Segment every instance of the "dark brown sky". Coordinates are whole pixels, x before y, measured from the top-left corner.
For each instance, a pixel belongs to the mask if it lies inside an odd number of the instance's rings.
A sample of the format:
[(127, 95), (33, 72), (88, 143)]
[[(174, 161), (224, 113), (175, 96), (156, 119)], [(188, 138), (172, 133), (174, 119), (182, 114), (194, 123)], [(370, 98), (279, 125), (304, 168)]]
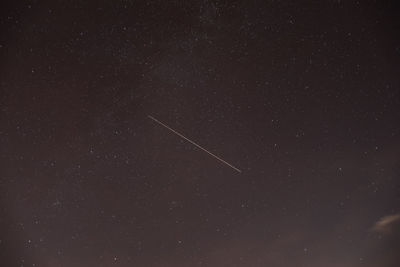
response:
[[(375, 1), (223, 1), (1, 1), (0, 25), (0, 266), (84, 267), (91, 266), (160, 266), (391, 267), (399, 266), (400, 234), (400, 30), (397, 18), (399, 9), (394, 5)], [(238, 173), (148, 118), (153, 116), (240, 169)]]

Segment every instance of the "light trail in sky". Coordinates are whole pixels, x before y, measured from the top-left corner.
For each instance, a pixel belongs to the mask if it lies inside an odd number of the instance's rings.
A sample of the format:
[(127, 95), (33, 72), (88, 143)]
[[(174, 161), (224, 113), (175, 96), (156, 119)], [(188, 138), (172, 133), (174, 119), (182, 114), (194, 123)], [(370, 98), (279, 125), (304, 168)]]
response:
[(201, 146), (186, 137), (173, 129), (167, 125), (158, 120), (152, 116), (148, 115), (148, 119), (149, 118), (157, 123), (171, 131), (180, 137), (194, 145), (210, 155), (226, 165), (238, 172), (241, 173), (242, 171), (226, 161), (215, 155)]

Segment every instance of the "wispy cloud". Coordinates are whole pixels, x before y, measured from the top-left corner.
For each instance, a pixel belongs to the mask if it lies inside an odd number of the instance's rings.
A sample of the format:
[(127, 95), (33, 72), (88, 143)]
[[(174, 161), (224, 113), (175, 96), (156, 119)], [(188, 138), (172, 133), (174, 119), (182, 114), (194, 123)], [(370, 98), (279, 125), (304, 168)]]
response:
[(372, 228), (373, 231), (379, 233), (391, 233), (393, 229), (397, 223), (400, 223), (400, 214), (393, 214), (395, 215), (390, 215), (382, 217), (380, 220), (375, 223), (375, 224)]

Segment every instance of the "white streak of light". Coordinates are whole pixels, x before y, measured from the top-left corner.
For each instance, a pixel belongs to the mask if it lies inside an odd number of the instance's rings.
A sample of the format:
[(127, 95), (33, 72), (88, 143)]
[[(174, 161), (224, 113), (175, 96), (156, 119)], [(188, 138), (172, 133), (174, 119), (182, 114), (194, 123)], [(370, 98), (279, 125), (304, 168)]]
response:
[(242, 172), (241, 170), (235, 167), (231, 164), (227, 162), (219, 157), (210, 152), (193, 141), (187, 138), (178, 132), (171, 128), (167, 125), (161, 122), (153, 117), (149, 115), (148, 114), (148, 118), (149, 118), (166, 128), (168, 129), (177, 135), (194, 145), (207, 153), (220, 161), (233, 169), (240, 173)]

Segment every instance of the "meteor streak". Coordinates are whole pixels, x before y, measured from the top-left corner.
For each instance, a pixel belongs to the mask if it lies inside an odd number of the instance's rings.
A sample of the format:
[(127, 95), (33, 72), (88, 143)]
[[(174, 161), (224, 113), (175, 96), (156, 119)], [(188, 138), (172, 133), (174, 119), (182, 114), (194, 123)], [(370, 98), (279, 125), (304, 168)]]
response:
[(233, 169), (238, 172), (241, 173), (241, 170), (235, 167), (231, 164), (227, 162), (219, 157), (210, 152), (193, 141), (187, 138), (178, 132), (171, 128), (167, 125), (161, 122), (153, 117), (149, 115), (148, 114), (148, 118), (149, 118), (157, 123), (171, 131), (180, 137), (184, 139), (202, 150), (215, 158), (221, 162), (225, 164)]

